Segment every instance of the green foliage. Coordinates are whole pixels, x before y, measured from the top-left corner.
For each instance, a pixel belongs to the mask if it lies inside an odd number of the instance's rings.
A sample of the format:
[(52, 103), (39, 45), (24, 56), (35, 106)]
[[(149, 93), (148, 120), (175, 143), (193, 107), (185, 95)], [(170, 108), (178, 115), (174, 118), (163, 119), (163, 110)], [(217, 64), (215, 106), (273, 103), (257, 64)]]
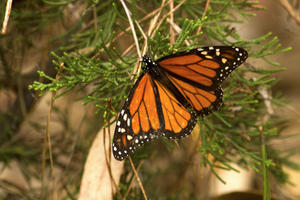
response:
[[(220, 110), (205, 118), (199, 119), (201, 140), (201, 146), (197, 147), (201, 155), (201, 165), (210, 167), (211, 171), (223, 182), (225, 182), (215, 169), (236, 170), (231, 165), (235, 163), (245, 168), (250, 168), (264, 177), (265, 189), (265, 196), (269, 195), (268, 187), (269, 181), (268, 176), (270, 172), (281, 184), (289, 182), (287, 175), (282, 169), (283, 165), (299, 169), (298, 165), (286, 158), (285, 154), (274, 149), (267, 143), (272, 139), (281, 137), (283, 126), (282, 121), (277, 114), (267, 113), (266, 100), (260, 93), (261, 88), (271, 89), (278, 82), (272, 75), (285, 69), (276, 67), (280, 64), (269, 60), (268, 56), (286, 52), (292, 48), (282, 48), (277, 38), (268, 33), (258, 38), (247, 40), (242, 39), (233, 27), (237, 23), (244, 23), (252, 19), (257, 2), (246, 0), (241, 1), (211, 0), (209, 7), (203, 18), (205, 0), (187, 0), (174, 14), (174, 21), (180, 29), (173, 44), (169, 42), (170, 34), (169, 29), (170, 25), (165, 18), (160, 26), (157, 22), (157, 27), (152, 37), (147, 34), (148, 53), (154, 58), (158, 58), (168, 54), (201, 46), (222, 44), (243, 47), (248, 50), (250, 58), (263, 60), (275, 68), (263, 69), (247, 64), (234, 71), (224, 85), (224, 105)], [(123, 55), (124, 50), (133, 44), (132, 33), (123, 7), (119, 1), (85, 1), (84, 10), (79, 20), (70, 27), (66, 33), (54, 39), (59, 44), (59, 49), (66, 53), (59, 55), (57, 49), (51, 53), (54, 57), (53, 66), (59, 73), (57, 77), (48, 75), (42, 70), (38, 71), (39, 76), (47, 81), (34, 81), (30, 88), (43, 95), (47, 92), (56, 92), (56, 99), (71, 91), (82, 91), (89, 85), (93, 89), (86, 95), (80, 98), (83, 104), (94, 103), (106, 121), (117, 114), (133, 83), (138, 74), (132, 74), (133, 70), (139, 58), (134, 50), (128, 51)], [(26, 33), (34, 32), (51, 24), (62, 18), (63, 11), (68, 5), (72, 5), (74, 1), (62, 1), (45, 0), (30, 2), (27, 8), (20, 8), (13, 10), (12, 18), (20, 31), (26, 28)], [(152, 18), (144, 19), (151, 11), (160, 7), (162, 2), (126, 1), (132, 15), (133, 20), (137, 21), (146, 33)], [(155, 151), (147, 151), (148, 146), (143, 150), (138, 151), (133, 157), (135, 164), (144, 158), (149, 158)], [(122, 195), (126, 192), (133, 177), (125, 178), (129, 173), (128, 169), (124, 173), (120, 187)], [(135, 28), (140, 46), (146, 43), (145, 39), (135, 23)], [(270, 96), (271, 102), (273, 106), (285, 104), (280, 97)], [(130, 194), (131, 199), (137, 199), (142, 198), (140, 192), (136, 187)], [(161, 11), (163, 16), (170, 11), (166, 5)], [(180, 199), (180, 193), (168, 198), (173, 199)], [(10, 152), (0, 152), (5, 154), (4, 159)], [(201, 25), (201, 33), (196, 32)], [(181, 1), (174, 1), (176, 6)], [(190, 199), (197, 198), (191, 194)], [(166, 145), (173, 146), (170, 142)], [(2, 9), (4, 3), (0, 3)], [(146, 172), (143, 176), (147, 178)]]

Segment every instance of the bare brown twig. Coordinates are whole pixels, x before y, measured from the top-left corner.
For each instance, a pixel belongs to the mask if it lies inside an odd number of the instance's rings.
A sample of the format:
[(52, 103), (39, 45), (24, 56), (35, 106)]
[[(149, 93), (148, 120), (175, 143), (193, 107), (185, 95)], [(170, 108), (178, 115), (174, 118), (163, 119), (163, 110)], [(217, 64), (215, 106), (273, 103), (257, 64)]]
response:
[[(53, 109), (56, 93), (57, 92), (52, 92), (48, 115), (46, 125), (46, 129), (44, 139), (44, 146), (42, 156), (42, 182), (43, 186), (45, 182), (44, 180), (45, 180), (46, 162), (46, 155), (47, 147), (48, 145), (50, 164), (51, 172), (51, 176), (53, 183), (53, 198), (51, 198), (55, 200), (58, 199), (57, 192), (56, 182), (54, 172), (54, 165), (52, 151), (52, 147), (50, 133), (50, 128), (51, 116)], [(59, 70), (56, 76), (56, 80), (58, 80), (60, 78), (60, 74), (61, 74), (64, 67), (64, 63), (61, 63), (60, 66)]]
[[(108, 129), (109, 137), (110, 139), (110, 127), (107, 128), (104, 128), (103, 133), (103, 144), (104, 142), (103, 146), (105, 155), (105, 159), (109, 175), (113, 185), (114, 186), (117, 193), (120, 198), (122, 198), (122, 196), (115, 180), (113, 176), (113, 174), (111, 168), (111, 161), (110, 156), (111, 158), (111, 151), (110, 153), (111, 146), (109, 141), (109, 151), (107, 154), (106, 147), (107, 149), (106, 144), (106, 129)], [(109, 122), (110, 121), (106, 122), (109, 123)]]
[[(128, 188), (123, 198), (123, 200), (127, 200), (126, 199), (131, 189), (133, 182), (134, 179), (133, 178), (129, 184)], [(139, 163), (137, 168), (136, 171), (138, 172), (141, 167), (143, 163), (143, 161), (139, 161), (141, 162)]]
[(156, 25), (154, 30), (153, 31), (151, 35), (153, 37), (155, 33), (159, 28), (163, 22), (170, 13), (175, 12), (178, 8), (184, 4), (186, 0), (184, 0), (181, 2), (175, 7), (167, 13), (164, 15), (163, 16), (160, 20)]
[(293, 8), (287, 0), (279, 0), (280, 4), (284, 7), (291, 17), (295, 20), (298, 25), (300, 25), (300, 17), (298, 16)]
[[(174, 44), (175, 40), (175, 34), (172, 26), (170, 26), (169, 30), (170, 32), (170, 43), (171, 45)], [(170, 15), (169, 20), (171, 25), (172, 24), (174, 21), (174, 12), (171, 12)], [(174, 6), (174, 4), (173, 0), (172, 0), (169, 2), (170, 10), (173, 10)]]
[(146, 200), (148, 199), (146, 194), (142, 183), (140, 179), (136, 169), (134, 165), (130, 156), (127, 158), (129, 158), (130, 164), (135, 175), (138, 183), (140, 187), (143, 194), (145, 200)]
[(11, 12), (11, 8), (13, 0), (7, 0), (5, 15), (4, 19), (1, 33), (4, 35), (5, 33), (6, 35), (7, 26), (9, 18)]
[[(207, 0), (206, 3), (205, 8), (203, 13), (202, 18), (204, 18), (207, 12), (208, 6), (209, 8), (210, 0)], [(197, 30), (197, 34), (201, 32), (202, 26), (203, 25), (200, 25)]]
[(122, 0), (120, 0), (128, 18), (131, 29), (134, 39), (136, 47), (137, 53), (140, 59), (142, 58), (142, 57), (139, 45), (137, 36), (135, 30), (132, 18), (131, 17), (130, 11), (128, 9), (124, 1)]

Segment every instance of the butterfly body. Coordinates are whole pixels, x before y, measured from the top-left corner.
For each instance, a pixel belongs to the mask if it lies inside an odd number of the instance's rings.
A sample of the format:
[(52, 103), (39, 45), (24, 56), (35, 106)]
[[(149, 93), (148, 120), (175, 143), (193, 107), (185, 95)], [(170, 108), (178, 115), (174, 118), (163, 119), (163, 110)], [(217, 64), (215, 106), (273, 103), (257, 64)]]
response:
[(178, 53), (167, 56), (154, 61), (148, 56), (143, 57), (142, 72), (129, 94), (123, 106), (118, 118), (113, 140), (113, 155), (118, 160), (122, 160), (141, 146), (160, 136), (164, 136), (170, 139), (179, 139), (190, 134), (196, 123), (197, 117), (206, 115), (219, 108), (222, 102), (222, 94), (221, 83), (229, 74), (247, 58), (247, 52), (243, 49), (235, 47), (221, 46), (206, 47)]

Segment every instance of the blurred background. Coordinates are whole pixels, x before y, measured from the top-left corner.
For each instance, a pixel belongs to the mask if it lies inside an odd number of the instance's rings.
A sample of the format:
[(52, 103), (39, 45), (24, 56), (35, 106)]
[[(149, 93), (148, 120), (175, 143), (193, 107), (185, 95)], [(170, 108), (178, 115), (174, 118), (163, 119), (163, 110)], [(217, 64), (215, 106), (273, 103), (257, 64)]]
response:
[[(90, 104), (84, 106), (80, 100), (81, 94), (72, 92), (56, 100), (52, 112), (50, 133), (52, 140), (52, 148), (53, 158), (48, 157), (48, 147), (44, 135), (47, 128), (46, 123), (48, 118), (52, 94), (48, 93), (42, 96), (27, 88), (36, 80), (43, 81), (38, 75), (37, 70), (41, 70), (55, 79), (56, 71), (52, 65), (53, 55), (49, 53), (54, 49), (58, 55), (62, 55), (64, 50), (57, 48), (63, 43), (59, 37), (71, 34), (73, 25), (78, 21), (85, 10), (84, 2), (79, 1), (67, 4), (63, 9), (63, 15), (58, 21), (54, 16), (49, 16), (50, 24), (44, 27), (34, 27), (40, 25), (33, 19), (20, 28), (21, 21), (13, 20), (19, 17), (26, 17), (27, 12), (39, 12), (38, 8), (43, 2), (36, 3), (37, 10), (33, 9), (23, 13), (13, 13), (8, 22), (7, 29), (0, 37), (0, 141), (0, 199), (95, 199), (107, 191), (105, 195), (97, 199), (112, 199), (112, 183), (106, 167), (104, 157), (97, 158), (103, 151), (102, 147), (104, 138), (100, 137), (102, 130), (97, 134), (103, 123), (101, 115), (95, 115), (97, 109), (94, 105)], [(283, 47), (291, 46), (292, 50), (278, 55), (272, 56), (271, 60), (278, 62), (288, 70), (275, 74), (279, 81), (273, 93), (280, 92), (289, 103), (287, 106), (276, 108), (275, 112), (279, 112), (282, 117), (289, 120), (288, 127), (283, 133), (287, 136), (299, 133), (300, 129), (300, 19), (300, 2), (296, 0), (284, 1), (285, 0), (267, 1), (259, 0), (259, 8), (264, 6), (265, 10), (254, 11), (257, 16), (248, 18), (249, 22), (234, 26), (243, 39), (253, 39), (269, 32), (278, 37)], [(176, 186), (170, 184), (181, 178), (183, 173), (185, 178), (179, 183), (192, 185), (194, 190), (201, 189), (203, 195), (198, 199), (205, 199), (212, 196), (218, 199), (246, 199), (247, 194), (253, 199), (262, 199), (255, 192), (262, 188), (261, 179), (251, 170), (240, 169), (241, 172), (218, 170), (219, 175), (227, 182), (226, 186), (221, 182), (207, 169), (201, 169), (193, 166), (191, 170), (161, 174), (163, 178), (152, 181), (158, 184), (165, 178), (170, 182), (148, 192), (149, 196), (158, 191), (164, 193), (171, 194)], [(282, 185), (274, 184), (276, 199), (300, 199), (300, 172), (285, 168), (290, 176), (291, 184)], [(145, 161), (142, 167), (164, 170), (173, 165), (184, 168), (181, 161), (185, 159), (181, 149), (176, 149), (172, 155), (175, 159), (170, 163), (166, 163), (165, 155), (154, 163)], [(292, 159), (300, 164), (300, 137), (293, 136), (279, 141), (272, 141), (272, 145), (279, 149), (293, 148), (298, 149)], [(117, 182), (124, 171), (123, 163), (112, 161), (114, 176)], [(266, 64), (250, 57), (248, 62), (257, 67), (266, 68)], [(7, 1), (2, 0), (0, 9), (2, 25), (4, 19)], [(21, 6), (27, 5), (21, 0), (14, 0), (12, 6), (12, 10)], [(236, 197), (221, 196), (233, 192), (245, 192), (252, 191), (244, 194), (235, 193)], [(87, 93), (91, 91), (92, 87), (86, 87), (81, 93)], [(54, 173), (57, 185), (50, 183)], [(127, 46), (127, 38), (123, 37), (122, 45)], [(55, 160), (54, 167), (50, 167), (51, 159)], [(89, 194), (98, 189), (98, 194)], [(107, 136), (106, 145), (111, 140)], [(52, 9), (51, 6), (45, 6), (46, 9)], [(137, 183), (133, 183), (133, 187), (138, 187)], [(86, 48), (82, 52), (90, 50)], [(56, 191), (55, 195), (50, 191)]]

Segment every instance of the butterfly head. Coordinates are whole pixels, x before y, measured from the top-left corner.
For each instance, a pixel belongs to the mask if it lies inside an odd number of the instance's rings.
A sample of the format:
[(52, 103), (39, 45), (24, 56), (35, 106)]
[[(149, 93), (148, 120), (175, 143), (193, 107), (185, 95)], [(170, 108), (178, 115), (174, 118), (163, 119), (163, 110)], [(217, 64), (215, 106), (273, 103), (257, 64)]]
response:
[(144, 55), (146, 56), (143, 56), (142, 60), (141, 60), (143, 64), (142, 67), (143, 70), (148, 70), (150, 68), (152, 68), (150, 67), (156, 64), (153, 60), (152, 62), (152, 60), (148, 55)]

